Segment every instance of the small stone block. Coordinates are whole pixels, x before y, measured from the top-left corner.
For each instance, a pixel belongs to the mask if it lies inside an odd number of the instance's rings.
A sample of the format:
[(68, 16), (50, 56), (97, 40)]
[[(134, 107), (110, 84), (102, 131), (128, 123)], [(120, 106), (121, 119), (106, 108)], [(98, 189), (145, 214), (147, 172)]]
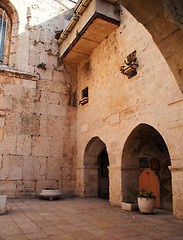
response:
[(5, 195), (0, 195), (0, 214), (5, 214), (7, 210), (7, 196)]
[(138, 211), (139, 210), (138, 205), (138, 203), (134, 202), (135, 203), (130, 203), (122, 202), (121, 205), (123, 210), (130, 211)]

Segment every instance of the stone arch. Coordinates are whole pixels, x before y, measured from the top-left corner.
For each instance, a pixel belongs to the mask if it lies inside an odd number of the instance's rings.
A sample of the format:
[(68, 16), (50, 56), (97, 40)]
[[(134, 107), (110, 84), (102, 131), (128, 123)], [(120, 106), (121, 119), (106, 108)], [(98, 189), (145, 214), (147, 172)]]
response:
[[(98, 137), (93, 137), (88, 143), (85, 149), (84, 156), (84, 197), (97, 197), (108, 198), (109, 194), (109, 183), (108, 176), (103, 176), (102, 178), (102, 171), (101, 167), (104, 165), (101, 166), (103, 157), (108, 160), (107, 148), (106, 147), (105, 143)], [(106, 169), (105, 167), (105, 171), (108, 171), (108, 165)]]
[(123, 201), (128, 201), (128, 196), (133, 193), (137, 193), (139, 190), (139, 177), (144, 170), (145, 169), (153, 170), (158, 179), (160, 188), (159, 190), (160, 194), (158, 197), (160, 203), (159, 207), (163, 209), (172, 210), (172, 194), (171, 173), (169, 169), (171, 162), (169, 152), (165, 142), (161, 135), (156, 129), (149, 125), (144, 123), (142, 123), (135, 127), (128, 137), (125, 143), (122, 154), (122, 197)]
[(183, 80), (182, 82), (183, 74), (183, 64), (182, 60), (183, 50), (183, 24), (181, 19), (183, 18), (183, 2), (180, 0), (175, 1), (167, 0), (154, 0), (150, 1), (132, 0), (120, 0), (121, 4), (137, 19), (137, 21), (144, 25), (144, 26), (151, 35), (155, 43), (161, 52), (168, 64), (171, 70), (182, 93), (183, 93)]
[(5, 12), (6, 16), (7, 23), (6, 26), (6, 32), (5, 36), (6, 36), (5, 40), (4, 49), (4, 53), (3, 64), (10, 64), (10, 55), (13, 54), (14, 54), (16, 47), (16, 41), (15, 40), (18, 35), (19, 19), (19, 17), (16, 9), (12, 3), (10, 2), (12, 1), (2, 0), (0, 3), (0, 7), (1, 11)]

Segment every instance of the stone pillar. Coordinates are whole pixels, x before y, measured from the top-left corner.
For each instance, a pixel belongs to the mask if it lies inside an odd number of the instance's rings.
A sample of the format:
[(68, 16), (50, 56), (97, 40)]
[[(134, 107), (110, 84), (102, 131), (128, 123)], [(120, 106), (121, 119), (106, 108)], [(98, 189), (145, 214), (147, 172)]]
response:
[(77, 170), (77, 179), (76, 177), (77, 184), (77, 188), (76, 192), (78, 196), (83, 197), (84, 197), (84, 167), (78, 167)]
[(183, 220), (183, 186), (182, 188), (183, 182), (183, 166), (170, 166), (169, 168), (171, 172), (172, 176), (172, 187), (173, 193), (172, 191), (173, 197), (173, 212), (174, 216), (178, 219)]
[(98, 168), (100, 167), (96, 166), (88, 166), (86, 167), (85, 165), (84, 170), (84, 197), (98, 197)]
[(77, 194), (81, 197), (98, 197), (98, 166), (86, 166), (78, 168), (77, 169)]
[(109, 196), (110, 204), (112, 205), (116, 205), (121, 206), (121, 168), (122, 167), (113, 165), (108, 167), (109, 171)]
[(7, 196), (5, 195), (0, 195), (0, 214), (5, 214), (7, 210)]

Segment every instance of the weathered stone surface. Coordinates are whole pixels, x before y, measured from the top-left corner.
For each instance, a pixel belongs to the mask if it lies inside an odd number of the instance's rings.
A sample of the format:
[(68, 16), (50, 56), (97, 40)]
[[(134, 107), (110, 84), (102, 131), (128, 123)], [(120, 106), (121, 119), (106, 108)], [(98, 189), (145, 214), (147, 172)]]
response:
[(5, 195), (0, 195), (0, 214), (5, 214), (7, 210), (7, 196)]
[[(39, 0), (23, 1), (12, 0), (10, 4), (3, 0), (0, 5), (3, 9), (5, 5), (11, 9), (6, 12), (12, 12), (11, 18), (13, 23), (11, 45), (9, 53), (9, 60), (6, 55), (3, 62), (10, 65), (0, 65), (0, 187), (0, 193), (4, 193), (11, 197), (21, 197), (19, 196), (33, 197), (37, 193), (41, 191), (43, 187), (57, 187), (57, 181), (61, 181), (69, 175), (61, 171), (61, 166), (68, 160), (68, 170), (75, 160), (75, 155), (64, 157), (63, 146), (66, 146), (69, 139), (64, 136), (69, 132), (75, 137), (76, 126), (70, 129), (71, 121), (68, 121), (67, 106), (69, 99), (67, 84), (70, 80), (62, 71), (62, 66), (57, 66), (58, 48), (57, 41), (55, 38), (55, 30), (62, 29), (64, 22), (64, 15), (68, 8), (74, 7), (74, 3), (68, 2), (62, 5), (54, 0), (51, 4), (52, 8), (50, 10), (50, 1), (46, 0), (43, 2)], [(75, 181), (68, 183), (70, 191), (74, 193), (75, 185)], [(39, 68), (38, 65), (43, 63), (45, 69)], [(71, 174), (73, 179), (76, 176), (74, 170)], [(75, 139), (70, 140), (75, 146)], [(25, 17), (28, 10), (28, 18)], [(75, 124), (74, 120), (71, 124)]]
[(16, 152), (16, 142), (17, 138), (16, 140), (16, 135), (8, 135), (4, 134), (4, 138), (2, 143), (4, 152), (4, 154), (10, 154), (14, 155)]
[(17, 138), (17, 153), (18, 155), (22, 155), (29, 156), (31, 153), (31, 143), (32, 139), (30, 135), (18, 135)]
[[(94, 170), (89, 169), (90, 165), (100, 168), (97, 162), (99, 155), (96, 154), (100, 143), (94, 144), (95, 137), (99, 137), (105, 144), (109, 159), (109, 181), (110, 203), (116, 205), (120, 205), (123, 195), (123, 190), (127, 188), (127, 180), (134, 179), (135, 168), (139, 169), (139, 164), (137, 160), (134, 170), (130, 169), (127, 175), (127, 170), (123, 170), (123, 164), (128, 166), (128, 162), (133, 151), (133, 145), (129, 146), (127, 159), (125, 163), (123, 158), (125, 144), (132, 131), (140, 124), (148, 124), (158, 131), (166, 143), (170, 157), (171, 164), (176, 165), (178, 169), (182, 169), (182, 123), (183, 119), (181, 114), (183, 105), (181, 93), (173, 76), (166, 62), (155, 45), (151, 37), (139, 23), (124, 9), (122, 19), (121, 26), (114, 32), (93, 51), (89, 59), (78, 66), (78, 85), (77, 99), (80, 101), (82, 90), (88, 86), (89, 91), (88, 95), (89, 99), (88, 103), (82, 106), (78, 106), (77, 111), (77, 192), (80, 196), (88, 196), (95, 192), (94, 188), (98, 186), (97, 180), (98, 176)], [(120, 72), (120, 66), (124, 65), (124, 61), (133, 50), (137, 50), (137, 56), (139, 63), (137, 70), (137, 75), (130, 79), (125, 75)], [(180, 197), (183, 193), (180, 187), (182, 183), (182, 178), (176, 179), (177, 172), (172, 175), (172, 183), (174, 200), (172, 204), (174, 205), (177, 199), (177, 206), (174, 211), (179, 218), (182, 218), (183, 206)], [(178, 41), (182, 40), (182, 33), (176, 32), (171, 36), (175, 43), (172, 45), (162, 46), (162, 48), (168, 48), (172, 51), (166, 51), (170, 54), (174, 52), (174, 48)], [(90, 61), (90, 69), (85, 67)], [(96, 186), (91, 185), (91, 179)], [(175, 61), (176, 68), (179, 61)], [(144, 137), (148, 134), (144, 130)], [(134, 139), (138, 138), (138, 132)], [(163, 204), (166, 204), (166, 196)], [(163, 31), (162, 36), (167, 34)], [(179, 43), (177, 49), (181, 48)], [(179, 62), (180, 70), (182, 65)], [(136, 34), (131, 30), (135, 30)]]
[(1, 181), (0, 188), (0, 194), (5, 194), (5, 192), (8, 197), (12, 197), (12, 198), (16, 197), (16, 181)]
[(47, 158), (43, 157), (35, 157), (29, 156), (31, 157), (24, 157), (23, 162), (23, 180), (26, 181), (31, 181), (31, 180), (35, 181), (40, 180), (44, 180), (46, 178), (47, 172)]
[[(61, 30), (64, 25), (64, 18), (63, 14), (67, 9), (57, 1), (52, 1), (50, 10), (50, 0), (33, 0), (29, 1), (13, 0), (9, 2), (2, 0), (0, 6), (4, 3), (11, 7), (13, 27), (9, 59), (4, 60), (10, 65), (0, 66), (0, 193), (13, 197), (38, 195), (44, 187), (59, 188), (63, 193), (83, 196), (90, 195), (93, 190), (98, 197), (98, 157), (105, 146), (109, 157), (109, 181), (110, 203), (120, 205), (126, 184), (123, 179), (125, 173), (123, 156), (125, 143), (133, 130), (140, 124), (147, 124), (157, 130), (165, 141), (172, 166), (173, 209), (176, 216), (182, 218), (183, 214), (182, 191), (182, 164), (183, 147), (182, 140), (183, 104), (181, 92), (178, 88), (182, 85), (182, 33), (173, 25), (168, 24), (162, 16), (158, 15), (159, 5), (154, 6), (156, 11), (143, 14), (144, 8), (140, 8), (140, 13), (134, 7), (134, 1), (128, 6), (141, 15), (138, 19), (142, 19), (155, 38), (167, 61), (163, 57), (155, 45), (151, 36), (124, 8), (121, 17), (121, 25), (93, 50), (90, 57), (84, 62), (80, 62), (77, 69), (73, 65), (68, 66), (64, 64), (57, 66), (58, 47), (55, 37), (55, 30)], [(137, 75), (130, 79), (121, 73), (120, 69), (129, 54), (136, 50), (139, 63), (137, 70)], [(80, 100), (82, 90), (88, 86), (89, 91), (89, 102), (85, 105), (72, 108)], [(129, 146), (129, 155), (138, 148), (137, 139)], [(102, 140), (95, 145), (88, 145), (97, 135)], [(176, 79), (181, 79), (178, 84), (166, 62), (172, 67)], [(30, 16), (26, 19), (27, 7), (30, 7)], [(153, 3), (144, 5), (151, 11)], [(133, 171), (128, 174), (127, 181), (133, 177)], [(46, 66), (44, 70), (37, 66), (41, 63)], [(74, 96), (77, 89), (77, 102)], [(160, 173), (165, 176), (168, 173)]]
[(27, 114), (23, 114), (21, 118), (21, 132), (22, 134), (39, 135), (40, 122), (40, 118), (39, 116), (34, 114), (32, 115)]
[(32, 155), (35, 156), (45, 156), (50, 157), (51, 155), (51, 138), (49, 137), (33, 137), (32, 144)]
[(0, 128), (0, 141), (2, 141), (4, 137), (4, 129), (2, 128)]

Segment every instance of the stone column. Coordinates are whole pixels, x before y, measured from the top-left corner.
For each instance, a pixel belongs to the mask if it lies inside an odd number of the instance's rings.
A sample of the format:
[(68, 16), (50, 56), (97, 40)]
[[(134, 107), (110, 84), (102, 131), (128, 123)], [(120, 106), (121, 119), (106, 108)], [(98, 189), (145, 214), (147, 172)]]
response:
[(77, 180), (76, 178), (77, 182), (77, 188), (76, 192), (78, 196), (83, 197), (84, 197), (84, 167), (78, 167), (77, 170)]
[(85, 167), (81, 167), (77, 168), (77, 194), (82, 197), (98, 197), (98, 166), (83, 166)]
[(84, 197), (98, 197), (98, 168), (100, 167), (96, 166), (85, 166), (84, 169)]
[(110, 204), (115, 205), (121, 206), (121, 168), (122, 167), (113, 165), (108, 167), (109, 171), (109, 196)]
[(172, 176), (172, 182), (173, 206), (173, 212), (174, 216), (178, 219), (183, 220), (183, 166), (170, 166), (169, 168), (171, 172)]

